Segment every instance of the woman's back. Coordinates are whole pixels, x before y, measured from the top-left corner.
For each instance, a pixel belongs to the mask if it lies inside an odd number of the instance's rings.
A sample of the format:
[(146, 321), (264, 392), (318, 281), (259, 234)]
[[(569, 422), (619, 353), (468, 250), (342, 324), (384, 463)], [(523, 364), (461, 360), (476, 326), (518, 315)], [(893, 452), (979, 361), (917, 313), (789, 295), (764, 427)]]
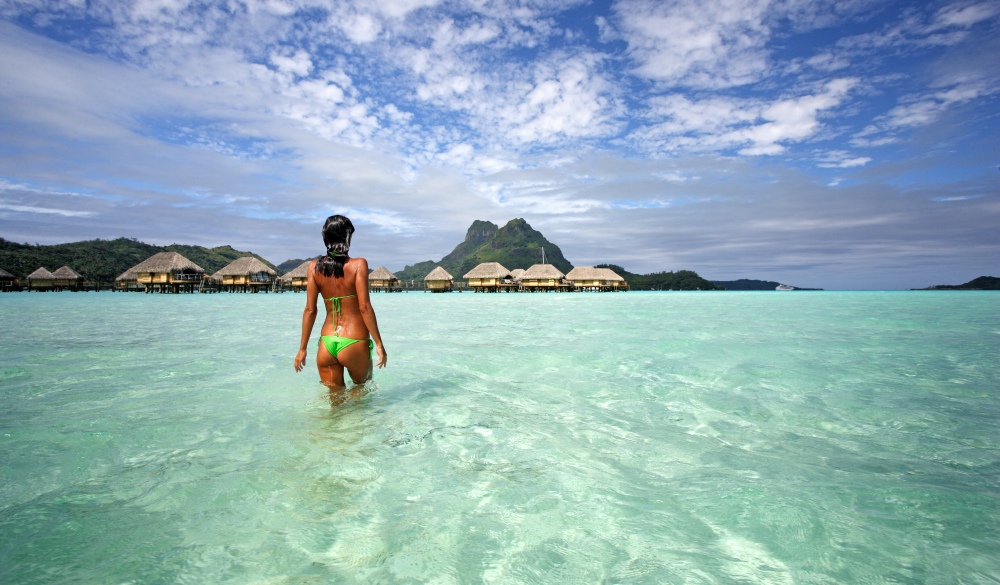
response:
[[(367, 262), (362, 258), (348, 258), (343, 267), (344, 277), (327, 276), (320, 270), (316, 270), (317, 262), (313, 263), (314, 278), (319, 290), (319, 295), (324, 301), (327, 313), (322, 331), (322, 335), (335, 335), (357, 339), (365, 339), (370, 335), (361, 314), (358, 293), (359, 287), (357, 281), (360, 275), (367, 285), (367, 274), (359, 274), (360, 271), (367, 272)], [(363, 287), (365, 295), (367, 295), (367, 287)], [(368, 298), (362, 299), (367, 302)]]

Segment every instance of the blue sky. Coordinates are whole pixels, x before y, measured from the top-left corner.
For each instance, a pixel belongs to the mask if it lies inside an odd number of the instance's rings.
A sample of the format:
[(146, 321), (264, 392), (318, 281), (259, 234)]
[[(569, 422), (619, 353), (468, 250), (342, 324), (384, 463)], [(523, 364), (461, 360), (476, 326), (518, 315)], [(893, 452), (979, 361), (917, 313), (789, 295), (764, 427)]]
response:
[(475, 218), (499, 223), (521, 217), (548, 236), (576, 266), (613, 262), (633, 272), (690, 269), (710, 279), (760, 278), (823, 288), (906, 288), (959, 283), (984, 274), (1000, 276), (1000, 107), (1000, 1), (704, 0), (586, 2), (567, 0), (226, 0), (5, 0), (0, 12), (0, 236), (17, 242), (48, 243), (126, 236), (157, 244), (229, 245), (261, 254), (275, 263), (322, 253), (319, 229), (325, 216), (343, 212), (358, 226), (352, 252), (391, 269), (448, 254)]

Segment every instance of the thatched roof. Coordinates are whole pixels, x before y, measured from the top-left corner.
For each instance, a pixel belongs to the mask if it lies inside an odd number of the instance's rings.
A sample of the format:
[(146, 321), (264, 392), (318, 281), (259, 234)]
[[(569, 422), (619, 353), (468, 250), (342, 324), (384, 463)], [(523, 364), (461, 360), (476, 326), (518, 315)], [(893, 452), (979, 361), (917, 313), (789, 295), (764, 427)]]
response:
[(52, 273), (56, 278), (61, 279), (68, 279), (72, 280), (85, 278), (71, 268), (67, 266), (63, 266)]
[(605, 278), (599, 269), (587, 266), (580, 266), (572, 269), (566, 276), (567, 280), (573, 281), (578, 280), (604, 280)]
[(137, 281), (137, 274), (134, 269), (130, 269), (120, 275), (116, 278), (116, 282)]
[(472, 270), (464, 275), (465, 279), (474, 278), (480, 279), (493, 278), (503, 278), (510, 275), (510, 271), (497, 262), (486, 262), (478, 265)]
[(609, 268), (596, 268), (601, 273), (604, 280), (613, 281), (624, 282), (625, 279)]
[(310, 259), (305, 261), (298, 266), (281, 277), (282, 282), (289, 282), (294, 278), (307, 278), (309, 265), (314, 259)]
[(424, 279), (426, 281), (434, 280), (436, 281), (453, 280), (453, 277), (445, 270), (442, 267), (438, 266), (427, 275)]
[(522, 269), (518, 268), (513, 270), (512, 270), (510, 274), (513, 279), (517, 281), (521, 280), (522, 277), (526, 269)]
[(553, 265), (549, 264), (535, 264), (525, 271), (521, 276), (521, 280), (548, 279), (556, 279), (563, 278), (564, 274)]
[(138, 273), (155, 273), (178, 272), (184, 270), (192, 270), (203, 274), (205, 270), (182, 255), (176, 252), (161, 252), (155, 254), (142, 262), (132, 267), (131, 271)]
[(239, 276), (255, 274), (263, 272), (276, 277), (276, 271), (257, 258), (252, 256), (245, 256), (235, 260), (212, 275), (213, 280), (226, 276)]
[(7, 270), (0, 269), (0, 279), (9, 280), (11, 279), (15, 279), (14, 275), (6, 271)]
[(371, 280), (398, 280), (398, 278), (384, 266), (380, 266), (370, 273), (368, 278), (371, 282)]
[(42, 279), (49, 280), (55, 279), (55, 276), (53, 274), (43, 267), (41, 267), (36, 270), (27, 276), (27, 279), (30, 280)]

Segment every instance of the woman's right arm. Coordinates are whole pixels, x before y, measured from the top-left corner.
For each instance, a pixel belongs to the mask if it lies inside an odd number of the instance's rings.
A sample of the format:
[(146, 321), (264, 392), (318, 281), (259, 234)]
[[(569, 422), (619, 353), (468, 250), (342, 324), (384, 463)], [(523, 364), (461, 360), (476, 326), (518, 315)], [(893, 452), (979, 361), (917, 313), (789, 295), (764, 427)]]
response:
[(359, 268), (355, 274), (355, 286), (361, 315), (375, 345), (375, 349), (378, 359), (375, 365), (382, 369), (387, 363), (387, 355), (380, 334), (375, 313), (370, 301), (368, 282), (368, 264), (364, 258), (360, 258)]
[(301, 371), (306, 362), (307, 347), (315, 321), (317, 314), (318, 285), (315, 281), (314, 274), (315, 260), (307, 270), (308, 275), (307, 282), (306, 306), (303, 313), (302, 322), (302, 330), (300, 342), (300, 347), (295, 359), (294, 366), (296, 372)]

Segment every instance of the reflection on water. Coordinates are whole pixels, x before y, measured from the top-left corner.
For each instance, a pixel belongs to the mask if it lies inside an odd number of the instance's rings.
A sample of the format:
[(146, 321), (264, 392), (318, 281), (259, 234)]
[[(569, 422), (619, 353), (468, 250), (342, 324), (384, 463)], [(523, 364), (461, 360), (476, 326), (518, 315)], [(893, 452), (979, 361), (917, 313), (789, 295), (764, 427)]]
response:
[[(529, 295), (381, 295), (374, 299), (392, 362), (373, 382), (333, 394), (319, 383), (314, 370), (291, 372), (303, 297), (294, 295), (187, 296), (101, 295), (12, 295), (0, 305), (0, 442), (0, 582), (285, 583), (437, 582), (818, 583), (987, 583), (999, 580), (996, 494), (1000, 464), (996, 355), (1000, 345), (1000, 306), (995, 295), (915, 293)], [(241, 336), (238, 351), (231, 341), (234, 321), (268, 334)]]

